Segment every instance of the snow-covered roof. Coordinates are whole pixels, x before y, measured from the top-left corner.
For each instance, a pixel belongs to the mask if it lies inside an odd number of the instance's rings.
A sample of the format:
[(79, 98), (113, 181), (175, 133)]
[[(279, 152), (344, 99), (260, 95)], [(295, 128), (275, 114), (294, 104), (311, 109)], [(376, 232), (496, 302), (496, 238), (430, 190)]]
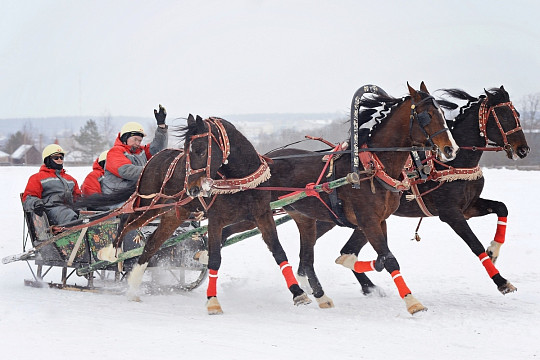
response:
[(2, 151), (0, 151), (0, 157), (6, 157), (10, 155)]
[(13, 160), (14, 159), (21, 159), (26, 153), (29, 149), (33, 147), (33, 145), (22, 145), (14, 151), (11, 156)]

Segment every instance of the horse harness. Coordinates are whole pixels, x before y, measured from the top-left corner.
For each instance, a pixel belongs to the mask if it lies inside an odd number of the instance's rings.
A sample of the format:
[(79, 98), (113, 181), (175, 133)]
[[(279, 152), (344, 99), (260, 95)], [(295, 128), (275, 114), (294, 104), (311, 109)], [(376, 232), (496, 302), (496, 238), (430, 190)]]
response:
[[(483, 175), (479, 164), (472, 168), (456, 168), (445, 164), (435, 159), (430, 150), (426, 152), (426, 159), (419, 161), (418, 154), (413, 152), (409, 158), (405, 167), (410, 177), (417, 178), (410, 182), (412, 195), (405, 195), (408, 201), (416, 200), (418, 205), (426, 217), (434, 216), (428, 209), (423, 200), (422, 196), (437, 189), (448, 181), (462, 180), (469, 181), (480, 179)], [(499, 151), (511, 148), (506, 136), (521, 130), (519, 117), (511, 101), (488, 107), (488, 100), (486, 97), (480, 104), (478, 116), (479, 126), (479, 133), (481, 137), (485, 138), (485, 147), (459, 147), (462, 149), (476, 151)], [(490, 146), (486, 131), (488, 119), (491, 114), (501, 134), (504, 145), (503, 147), (495, 146)], [(496, 113), (495, 109), (504, 106), (508, 107), (512, 112), (516, 125), (515, 127), (505, 132)], [(421, 194), (417, 185), (429, 181), (439, 181), (437, 186)], [(435, 170), (435, 162), (447, 169), (442, 170)]]

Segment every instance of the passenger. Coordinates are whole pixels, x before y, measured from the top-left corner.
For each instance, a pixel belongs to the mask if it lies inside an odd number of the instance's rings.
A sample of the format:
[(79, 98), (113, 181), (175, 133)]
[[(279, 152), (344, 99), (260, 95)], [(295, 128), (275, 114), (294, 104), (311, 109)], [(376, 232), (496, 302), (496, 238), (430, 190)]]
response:
[(76, 180), (71, 176), (67, 174), (63, 168), (63, 163), (65, 152), (62, 147), (56, 144), (52, 144), (45, 147), (42, 153), (43, 164), (38, 172), (30, 177), (23, 195), (23, 207), (25, 211), (33, 211), (36, 215), (41, 216), (46, 213), (50, 224), (63, 224), (77, 219), (78, 215), (70, 206), (74, 200), (82, 195)]
[(158, 152), (166, 148), (168, 141), (168, 128), (165, 123), (166, 115), (166, 109), (159, 104), (159, 111), (154, 109), (154, 113), (158, 126), (153, 141), (149, 144), (141, 146), (142, 139), (146, 135), (141, 124), (134, 122), (129, 122), (123, 125), (114, 145), (107, 154), (104, 177), (101, 184), (103, 194), (109, 194), (130, 188), (134, 189), (138, 179), (145, 165), (150, 158)]
[(104, 176), (105, 163), (108, 149), (100, 154), (98, 158), (97, 157), (93, 164), (93, 169), (86, 177), (81, 186), (81, 189), (83, 196), (89, 196), (93, 194), (102, 192), (101, 185), (102, 180)]

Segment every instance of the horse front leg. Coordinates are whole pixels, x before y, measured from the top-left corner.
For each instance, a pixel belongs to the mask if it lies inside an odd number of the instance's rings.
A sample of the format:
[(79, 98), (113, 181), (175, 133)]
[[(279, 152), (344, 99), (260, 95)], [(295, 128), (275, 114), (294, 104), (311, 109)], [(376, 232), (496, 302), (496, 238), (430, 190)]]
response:
[(508, 210), (506, 205), (502, 202), (480, 198), (463, 213), (466, 219), (494, 213), (498, 216), (496, 230), (494, 238), (486, 249), (486, 252), (494, 264), (495, 264), (500, 252), (500, 248), (505, 241)]
[(448, 224), (466, 243), (473, 252), (479, 259), (490, 277), (497, 286), (499, 291), (503, 294), (506, 294), (518, 290), (511, 283), (501, 276), (499, 272), (485, 251), (481, 243), (469, 226), (463, 214), (456, 208), (448, 208), (440, 209), (439, 216), (440, 220)]
[(209, 217), (208, 228), (208, 277), (209, 279), (207, 289), (207, 298), (206, 307), (209, 315), (216, 315), (224, 313), (217, 298), (217, 287), (218, 273), (221, 263), (221, 248), (223, 225), (217, 223), (214, 217)]
[[(386, 221), (375, 220), (373, 221), (366, 221), (367, 225), (362, 225), (361, 229), (368, 240), (378, 255), (377, 260), (367, 261), (358, 261), (355, 255), (351, 254), (341, 256), (335, 261), (356, 272), (379, 271), (386, 269), (391, 276), (396, 286), (400, 296), (404, 301), (407, 309), (410, 314), (414, 314), (418, 312), (427, 310), (412, 294), (411, 290), (407, 286), (403, 277), (400, 271), (400, 267), (396, 258), (390, 251), (387, 245), (386, 225)], [(360, 215), (358, 217), (360, 222)]]
[(180, 210), (178, 218), (175, 211), (170, 211), (162, 215), (161, 215), (159, 224), (155, 231), (151, 234), (144, 247), (143, 252), (129, 274), (127, 280), (128, 286), (128, 290), (126, 294), (129, 300), (140, 302), (139, 291), (142, 281), (144, 273), (152, 256), (159, 250), (161, 246), (174, 232), (189, 216), (189, 212)]
[(294, 275), (292, 267), (288, 262), (286, 254), (281, 245), (278, 237), (275, 223), (273, 217), (272, 212), (268, 206), (268, 210), (262, 215), (256, 218), (257, 225), (268, 248), (271, 251), (274, 258), (280, 269), (288, 287), (293, 296), (293, 303), (296, 305), (312, 303), (311, 301), (305, 292), (300, 287), (297, 280)]

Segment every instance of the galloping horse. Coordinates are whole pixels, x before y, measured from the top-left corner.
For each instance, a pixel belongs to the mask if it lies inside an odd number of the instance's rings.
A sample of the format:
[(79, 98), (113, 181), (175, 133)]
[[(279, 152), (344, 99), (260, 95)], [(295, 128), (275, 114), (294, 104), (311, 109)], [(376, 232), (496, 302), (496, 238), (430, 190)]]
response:
[[(124, 206), (128, 207), (149, 208), (132, 213), (119, 227), (119, 235), (114, 245), (118, 247), (122, 240), (123, 235), (132, 230), (143, 226), (154, 218), (160, 217), (160, 225), (146, 242), (143, 253), (130, 273), (128, 280), (129, 287), (128, 295), (134, 299), (138, 299), (137, 292), (149, 260), (159, 249), (165, 240), (171, 236), (175, 229), (193, 213), (204, 211), (208, 219), (208, 254), (209, 282), (207, 292), (207, 309), (209, 314), (221, 314), (222, 309), (217, 299), (217, 280), (221, 259), (221, 229), (232, 223), (247, 219), (254, 222), (260, 229), (264, 240), (281, 270), (293, 298), (294, 305), (311, 303), (311, 300), (299, 286), (285, 253), (279, 241), (270, 205), (270, 192), (242, 191), (217, 195), (205, 200), (210, 183), (234, 183), (245, 189), (256, 187), (270, 177), (270, 170), (264, 158), (258, 154), (252, 145), (231, 123), (219, 118), (211, 118), (204, 120), (199, 116), (195, 118), (190, 115), (186, 125), (183, 129), (184, 150), (164, 150), (150, 159), (140, 177), (137, 192)], [(109, 249), (101, 255), (103, 259), (114, 259), (114, 254)], [(159, 208), (164, 204), (176, 202), (176, 206)]]
[[(501, 87), (485, 91), (485, 95), (475, 98), (461, 90), (455, 89), (446, 90), (446, 94), (469, 102), (461, 108), (455, 120), (448, 121), (453, 136), (460, 147), (460, 151), (454, 160), (445, 164), (434, 163), (434, 171), (430, 177), (435, 181), (423, 181), (411, 187), (412, 196), (402, 196), (399, 208), (393, 215), (408, 217), (438, 216), (440, 220), (448, 224), (465, 242), (482, 263), (488, 274), (502, 294), (513, 292), (517, 289), (501, 275), (494, 265), (505, 239), (508, 211), (506, 205), (499, 201), (485, 199), (480, 197), (485, 182), (478, 164), (484, 150), (504, 150), (509, 159), (525, 158), (530, 150), (521, 127), (518, 113), (514, 108), (505, 89)], [(469, 218), (487, 215), (493, 213), (497, 214), (498, 220), (494, 239), (486, 250), (467, 223)], [(367, 241), (361, 233), (355, 231), (342, 252), (356, 254)], [(366, 275), (355, 273), (364, 291), (369, 292), (373, 285)]]
[[(382, 95), (373, 95), (373, 99), (358, 99), (353, 106), (361, 128), (355, 130), (365, 134), (364, 147), (387, 149), (376, 154), (367, 151), (360, 153), (364, 170), (360, 172), (361, 178), (370, 182), (363, 182), (358, 190), (345, 185), (334, 190), (337, 195), (336, 202), (341, 203), (342, 215), (338, 216), (329, 204), (333, 201), (327, 193), (320, 193), (318, 197), (311, 196), (283, 207), (295, 221), (299, 229), (301, 241), (299, 275), (306, 274), (320, 307), (332, 307), (333, 303), (325, 294), (314, 272), (313, 263), (314, 256), (313, 247), (316, 240), (318, 223), (333, 227), (336, 218), (363, 233), (378, 254), (377, 260), (366, 262), (351, 262), (346, 259), (341, 262), (359, 272), (375, 269), (379, 271), (385, 268), (391, 275), (408, 310), (412, 314), (426, 308), (415, 298), (402, 277), (397, 259), (390, 252), (387, 242), (386, 220), (398, 207), (401, 188), (406, 187), (406, 180), (398, 180), (407, 159), (408, 153), (392, 151), (394, 147), (422, 146), (426, 144), (434, 145), (442, 161), (449, 161), (455, 157), (457, 146), (447, 128), (442, 111), (423, 83), (419, 92), (408, 85), (410, 95), (400, 99)], [(283, 149), (266, 154), (275, 160), (271, 166), (272, 176), (267, 183), (272, 187), (303, 187), (312, 182), (319, 174), (324, 174), (325, 164), (322, 160), (322, 155), (314, 156), (313, 152), (295, 149)], [(336, 178), (343, 177), (351, 170), (351, 154), (344, 154), (339, 158), (334, 160), (334, 167), (332, 171)], [(374, 117), (373, 107), (385, 106), (384, 116)], [(273, 200), (284, 193), (272, 190)], [(360, 107), (369, 108), (359, 113)]]

